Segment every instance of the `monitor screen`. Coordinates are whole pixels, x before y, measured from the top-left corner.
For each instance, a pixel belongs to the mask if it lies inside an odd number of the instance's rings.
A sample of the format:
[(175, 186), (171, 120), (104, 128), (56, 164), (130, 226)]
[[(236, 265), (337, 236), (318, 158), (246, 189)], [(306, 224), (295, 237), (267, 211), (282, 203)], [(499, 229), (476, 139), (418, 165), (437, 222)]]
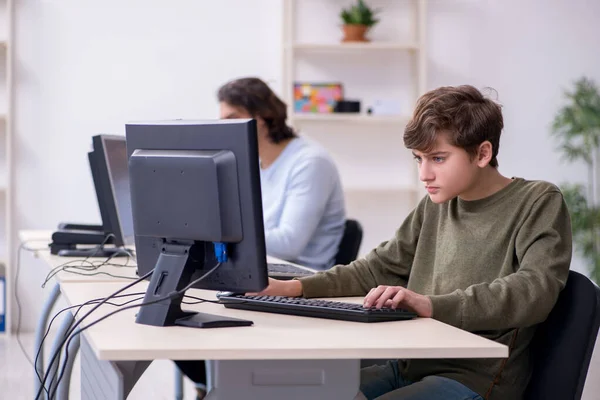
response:
[(102, 138), (103, 149), (106, 162), (111, 190), (110, 190), (115, 207), (117, 221), (122, 238), (125, 245), (133, 245), (134, 241), (134, 236), (129, 183), (128, 164), (126, 142), (124, 137), (117, 137), (105, 135)]

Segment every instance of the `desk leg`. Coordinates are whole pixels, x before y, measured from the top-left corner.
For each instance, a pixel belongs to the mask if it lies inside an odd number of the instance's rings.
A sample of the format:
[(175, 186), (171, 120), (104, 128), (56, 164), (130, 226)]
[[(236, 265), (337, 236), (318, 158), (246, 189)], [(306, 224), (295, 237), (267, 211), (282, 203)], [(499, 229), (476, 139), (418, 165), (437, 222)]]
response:
[(213, 370), (214, 366), (213, 361), (209, 360), (205, 360), (206, 380), (206, 391), (209, 392), (212, 390), (213, 386)]
[[(70, 312), (66, 312), (61, 324), (58, 329), (55, 339), (54, 339), (50, 354), (53, 355), (57, 352), (60, 347), (61, 343), (64, 339), (74, 320), (73, 314)], [(49, 392), (52, 393), (57, 383), (60, 361), (62, 354), (59, 354), (55, 359), (53, 363), (49, 365), (48, 379), (46, 380), (46, 384), (49, 389)], [(71, 357), (74, 355), (70, 355)]]
[(183, 387), (184, 381), (183, 374), (179, 368), (175, 365), (174, 368), (174, 372), (175, 394), (175, 399), (178, 400), (183, 400), (183, 391), (184, 391)]
[(34, 393), (38, 393), (41, 386), (41, 381), (40, 377), (42, 377), (45, 371), (44, 366), (44, 353), (42, 345), (42, 341), (47, 327), (49, 317), (51, 313), (52, 309), (60, 295), (60, 287), (58, 283), (56, 283), (49, 292), (43, 305), (34, 336), (34, 354), (37, 354), (38, 350), (40, 351), (35, 366), (36, 375), (34, 377)]
[(81, 400), (125, 400), (130, 392), (133, 388), (140, 377), (151, 363), (151, 361), (110, 361), (98, 360), (95, 355), (93, 350), (83, 336), (81, 339)]
[(359, 391), (360, 371), (360, 360), (257, 360), (245, 361), (214, 361), (214, 386), (206, 400), (235, 400), (239, 399), (250, 400), (303, 400), (307, 399), (316, 400), (343, 400), (364, 399)]
[(57, 400), (68, 400), (69, 398), (70, 381), (73, 367), (76, 356), (80, 346), (80, 335), (76, 335), (73, 339), (68, 348), (68, 352), (69, 356), (68, 360), (65, 360), (66, 364), (63, 379), (58, 383)]

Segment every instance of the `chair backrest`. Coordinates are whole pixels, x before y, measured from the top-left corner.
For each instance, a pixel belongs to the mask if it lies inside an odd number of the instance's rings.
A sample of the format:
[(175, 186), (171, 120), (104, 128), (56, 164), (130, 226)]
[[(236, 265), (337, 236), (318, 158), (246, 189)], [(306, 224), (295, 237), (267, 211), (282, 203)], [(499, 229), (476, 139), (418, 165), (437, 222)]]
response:
[(349, 218), (345, 223), (345, 230), (336, 255), (335, 264), (348, 264), (355, 260), (358, 254), (360, 246), (362, 241), (363, 231), (359, 222)]
[(540, 324), (534, 336), (531, 349), (534, 363), (532, 376), (524, 398), (529, 400), (554, 399), (568, 400), (581, 398), (591, 357), (600, 325), (600, 289), (586, 277), (571, 270), (565, 287), (559, 296), (558, 301), (545, 322)]

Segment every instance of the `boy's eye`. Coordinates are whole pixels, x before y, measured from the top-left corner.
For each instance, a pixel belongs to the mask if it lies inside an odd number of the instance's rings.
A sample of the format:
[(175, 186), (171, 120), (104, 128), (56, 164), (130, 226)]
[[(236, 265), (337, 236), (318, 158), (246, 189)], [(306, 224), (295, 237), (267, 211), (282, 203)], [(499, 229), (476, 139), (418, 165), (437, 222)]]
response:
[(441, 163), (446, 159), (443, 157), (433, 157), (433, 161), (436, 163)]
[(420, 164), (422, 161), (421, 157), (417, 156), (414, 156), (415, 161)]

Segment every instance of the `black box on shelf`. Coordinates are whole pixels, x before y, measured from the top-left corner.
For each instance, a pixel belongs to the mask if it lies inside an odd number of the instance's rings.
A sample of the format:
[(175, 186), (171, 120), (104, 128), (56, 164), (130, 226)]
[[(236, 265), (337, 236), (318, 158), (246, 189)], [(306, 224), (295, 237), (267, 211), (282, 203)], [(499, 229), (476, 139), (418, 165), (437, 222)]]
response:
[(339, 100), (336, 104), (334, 108), (334, 112), (337, 113), (360, 113), (361, 104), (360, 101), (354, 100)]

